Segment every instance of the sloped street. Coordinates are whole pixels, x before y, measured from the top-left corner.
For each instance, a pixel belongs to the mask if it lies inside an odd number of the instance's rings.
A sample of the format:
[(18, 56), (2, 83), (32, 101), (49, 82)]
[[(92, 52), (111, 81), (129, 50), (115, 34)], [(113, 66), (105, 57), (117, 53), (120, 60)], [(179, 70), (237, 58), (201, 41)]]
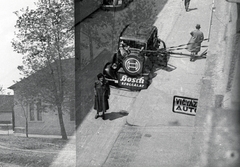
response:
[[(203, 126), (196, 126), (196, 119), (205, 122), (205, 119), (201, 119), (204, 113), (197, 113), (203, 110), (202, 104), (199, 107), (195, 116), (172, 112), (174, 96), (181, 96), (198, 99), (201, 103), (209, 98), (204, 96), (202, 88), (206, 80), (206, 69), (220, 67), (222, 60), (216, 58), (214, 64), (208, 63), (210, 54), (207, 54), (207, 58), (199, 58), (193, 62), (189, 61), (190, 57), (186, 55), (176, 54), (172, 54), (167, 68), (157, 70), (151, 84), (148, 89), (137, 92), (132, 92), (111, 88), (110, 104), (110, 108), (107, 112), (107, 120), (93, 118), (96, 112), (92, 108), (76, 131), (77, 141), (77, 166), (82, 167), (88, 167), (101, 166), (108, 167), (119, 166), (141, 167), (148, 166), (155, 167), (162, 166), (167, 167), (184, 166), (192, 166), (191, 158), (196, 150), (192, 147), (198, 145), (198, 143), (192, 143), (205, 139), (192, 140), (196, 137), (195, 132), (202, 132), (205, 130)], [(154, 24), (158, 29), (158, 35), (162, 40), (166, 42), (167, 47), (184, 45), (173, 51), (179, 53), (188, 54), (189, 52), (183, 46), (188, 43), (190, 36), (190, 32), (194, 30), (197, 23), (201, 25), (201, 31), (205, 34), (205, 39), (209, 37), (208, 33), (210, 26), (211, 7), (212, 2), (208, 0), (203, 0), (200, 2), (196, 0), (192, 0), (190, 4), (190, 11), (186, 12), (184, 8), (183, 1), (168, 0), (156, 17)], [(202, 44), (201, 53), (208, 49), (209, 43), (206, 39)], [(217, 89), (224, 86), (225, 82), (219, 82)], [(218, 39), (211, 39), (210, 42), (219, 42)], [(199, 143), (199, 147), (204, 147), (204, 144)], [(209, 89), (204, 91), (213, 91)], [(220, 11), (224, 9), (218, 8)], [(225, 61), (229, 61), (226, 57)]]

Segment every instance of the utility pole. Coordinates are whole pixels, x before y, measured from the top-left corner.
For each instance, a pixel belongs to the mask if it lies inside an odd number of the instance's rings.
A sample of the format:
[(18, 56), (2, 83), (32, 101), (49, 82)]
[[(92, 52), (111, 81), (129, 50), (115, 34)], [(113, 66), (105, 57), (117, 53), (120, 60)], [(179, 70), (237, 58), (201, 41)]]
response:
[(209, 29), (208, 32), (208, 43), (210, 40), (210, 35), (212, 23), (213, 11), (214, 13), (215, 8), (214, 4), (214, 0), (212, 2), (211, 12), (210, 17)]

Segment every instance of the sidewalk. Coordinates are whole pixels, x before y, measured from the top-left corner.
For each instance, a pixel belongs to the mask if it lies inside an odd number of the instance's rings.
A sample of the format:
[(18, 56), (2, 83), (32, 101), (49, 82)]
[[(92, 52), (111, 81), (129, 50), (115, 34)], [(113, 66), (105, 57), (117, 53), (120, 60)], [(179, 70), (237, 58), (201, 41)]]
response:
[[(202, 83), (201, 79), (204, 77), (204, 74), (206, 59), (200, 59), (190, 63), (188, 56), (171, 55), (169, 62), (169, 68), (173, 68), (173, 71), (160, 70), (155, 72), (157, 75), (147, 90), (141, 91), (127, 119), (128, 124), (143, 126), (157, 126), (161, 125), (166, 126), (170, 126), (175, 123), (180, 126), (194, 126), (195, 116), (188, 116), (181, 114), (172, 113), (173, 97), (174, 95), (189, 97), (198, 99), (200, 96), (200, 90)], [(159, 30), (159, 37), (163, 39), (166, 43), (167, 47), (180, 45), (188, 43), (190, 36), (190, 32), (194, 30), (197, 23), (201, 24), (201, 30), (205, 35), (206, 39), (209, 26), (210, 15), (210, 11), (208, 7), (211, 3), (209, 0), (205, 0), (200, 3), (195, 0), (191, 1), (190, 8), (190, 12), (186, 12), (182, 1), (168, 1), (163, 10), (159, 15), (155, 25), (160, 27)], [(174, 51), (176, 52), (189, 53), (186, 49)], [(201, 45), (209, 45), (205, 40)], [(200, 53), (204, 51), (203, 47), (200, 52)], [(169, 19), (165, 19), (167, 15)]]
[(77, 146), (76, 150), (77, 158), (76, 164), (80, 167), (98, 167), (102, 165), (107, 158), (109, 153), (111, 150), (122, 128), (126, 122), (126, 118), (139, 92), (133, 92), (115, 89), (111, 88), (111, 95), (109, 100), (110, 108), (105, 115), (105, 121), (100, 117), (97, 119), (94, 118), (96, 113), (95, 109), (92, 109), (78, 128), (76, 134), (77, 141), (76, 146)]
[[(202, 80), (204, 76), (206, 59), (200, 59), (193, 62), (188, 61), (190, 58), (186, 56), (174, 56), (170, 57), (169, 66), (172, 67), (173, 71), (167, 71), (161, 70), (156, 72), (157, 74), (149, 88), (147, 90), (141, 91), (127, 118), (127, 122), (132, 125), (137, 125), (139, 131), (142, 135), (134, 158), (129, 164), (129, 166), (139, 167), (146, 166), (156, 167), (160, 166), (169, 167), (184, 167), (189, 166), (190, 151), (192, 138), (195, 130), (202, 131), (202, 127), (194, 128), (196, 117), (172, 112), (173, 98), (174, 95), (200, 99), (201, 87), (203, 83)], [(160, 27), (159, 32), (159, 37), (163, 39), (166, 43), (167, 47), (186, 44), (190, 38), (190, 32), (195, 29), (195, 24), (201, 24), (201, 31), (205, 34), (205, 38), (207, 38), (210, 18), (210, 9), (211, 1), (207, 0), (202, 0), (201, 3), (196, 0), (192, 0), (190, 6), (190, 12), (184, 11), (183, 1), (177, 1), (179, 2), (169, 0), (162, 12), (159, 14), (157, 22), (155, 24)], [(189, 53), (186, 49), (175, 52)], [(207, 41), (203, 41), (202, 45), (208, 45)], [(206, 48), (201, 48), (202, 53)], [(169, 19), (165, 19), (167, 15)]]
[[(190, 162), (192, 166), (239, 166), (240, 162), (238, 157), (234, 157), (239, 154), (239, 78), (239, 37), (236, 36), (236, 12), (237, 14), (236, 4), (223, 1), (215, 1), (215, 6), (216, 8), (213, 15), (213, 24), (210, 39), (210, 43), (205, 72), (205, 76), (201, 90), (201, 100), (199, 104), (200, 108), (199, 114), (196, 118), (195, 127), (203, 127), (203, 132), (196, 130), (193, 136), (192, 145), (190, 149), (191, 155)], [(228, 155), (230, 154), (235, 156), (232, 157)]]
[[(108, 119), (104, 121), (100, 118), (94, 119), (95, 112), (93, 109), (86, 117), (86, 118), (77, 131), (77, 166), (82, 167), (91, 167), (98, 166), (111, 167), (116, 166), (143, 167), (147, 166), (156, 167), (181, 167), (192, 166), (200, 160), (201, 156), (196, 148), (206, 146), (202, 143), (204, 135), (196, 136), (195, 132), (204, 134), (206, 132), (203, 126), (196, 126), (196, 118), (204, 124), (206, 120), (201, 118), (204, 114), (204, 106), (200, 105), (195, 116), (191, 116), (172, 112), (173, 95), (189, 97), (199, 99), (200, 103), (206, 102), (207, 105), (212, 102), (212, 97), (205, 97), (208, 95), (213, 95), (212, 85), (209, 86), (207, 81), (212, 78), (206, 78), (207, 69), (211, 68), (215, 68), (219, 61), (222, 62), (221, 57), (213, 64), (211, 57), (206, 59), (200, 59), (190, 63), (188, 56), (174, 56), (170, 58), (169, 65), (170, 71), (160, 70), (155, 72), (157, 75), (147, 90), (142, 90), (139, 94), (135, 92), (124, 92), (121, 90), (113, 90), (110, 101), (111, 106), (108, 112)], [(192, 0), (190, 4), (190, 12), (186, 12), (183, 5), (183, 1), (168, 0), (163, 10), (159, 13), (158, 18), (155, 24), (159, 30), (159, 37), (166, 42), (167, 47), (174, 46), (187, 43), (190, 37), (190, 32), (195, 29), (195, 24), (201, 24), (201, 29), (207, 39), (210, 19), (211, 5), (212, 1), (204, 0), (200, 2), (196, 0)], [(208, 46), (208, 42), (204, 41), (202, 45)], [(188, 53), (185, 49), (178, 52)], [(216, 70), (221, 69), (221, 62)], [(194, 137), (200, 137), (195, 140)], [(205, 51), (205, 48), (200, 51)], [(204, 89), (201, 88), (205, 85)]]

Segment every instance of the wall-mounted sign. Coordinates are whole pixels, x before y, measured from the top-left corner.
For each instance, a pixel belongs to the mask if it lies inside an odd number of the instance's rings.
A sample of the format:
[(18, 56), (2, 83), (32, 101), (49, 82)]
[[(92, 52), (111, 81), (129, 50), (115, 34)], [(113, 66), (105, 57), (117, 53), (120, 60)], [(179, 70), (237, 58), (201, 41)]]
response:
[(196, 115), (198, 100), (199, 99), (186, 97), (180, 96), (174, 96), (173, 99), (173, 106), (172, 111), (176, 113), (180, 113), (184, 114), (193, 115), (195, 116)]
[(132, 90), (136, 90), (145, 89), (147, 88), (148, 76), (138, 76), (132, 77), (127, 75), (123, 73), (118, 73), (119, 77), (118, 78), (118, 82), (119, 86), (127, 88)]

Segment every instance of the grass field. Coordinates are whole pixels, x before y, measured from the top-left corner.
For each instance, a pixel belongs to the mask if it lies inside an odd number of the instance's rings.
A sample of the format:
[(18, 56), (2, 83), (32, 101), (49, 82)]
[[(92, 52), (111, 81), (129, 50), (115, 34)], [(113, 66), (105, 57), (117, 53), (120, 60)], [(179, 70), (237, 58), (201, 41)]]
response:
[[(67, 140), (63, 140), (59, 138), (49, 138), (43, 137), (45, 138), (37, 137), (23, 137), (11, 135), (0, 135), (0, 167), (19, 167), (23, 166), (38, 167), (49, 167), (56, 159), (61, 151), (75, 151), (75, 140), (71, 139)], [(68, 147), (67, 149), (66, 147), (66, 143)], [(68, 143), (71, 142), (70, 144)]]

